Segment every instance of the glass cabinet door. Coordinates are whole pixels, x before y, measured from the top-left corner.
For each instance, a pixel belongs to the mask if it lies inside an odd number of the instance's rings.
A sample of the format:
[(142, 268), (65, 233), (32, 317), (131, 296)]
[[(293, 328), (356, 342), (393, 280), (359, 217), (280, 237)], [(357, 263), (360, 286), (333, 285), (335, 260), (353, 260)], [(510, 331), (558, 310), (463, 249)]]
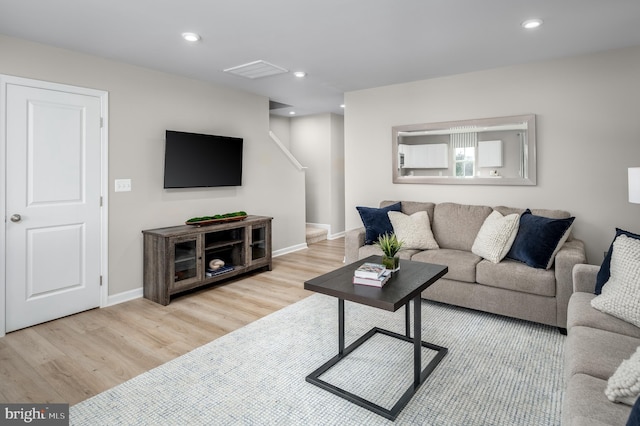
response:
[(199, 261), (198, 238), (194, 236), (194, 238), (182, 240), (175, 240), (172, 246), (173, 254), (172, 264), (173, 266), (173, 282), (175, 287), (177, 287), (191, 283), (200, 279), (198, 272)]
[(267, 247), (266, 230), (266, 226), (258, 226), (252, 227), (251, 234), (251, 257), (252, 261), (254, 261), (265, 258), (267, 255), (267, 251), (270, 247)]

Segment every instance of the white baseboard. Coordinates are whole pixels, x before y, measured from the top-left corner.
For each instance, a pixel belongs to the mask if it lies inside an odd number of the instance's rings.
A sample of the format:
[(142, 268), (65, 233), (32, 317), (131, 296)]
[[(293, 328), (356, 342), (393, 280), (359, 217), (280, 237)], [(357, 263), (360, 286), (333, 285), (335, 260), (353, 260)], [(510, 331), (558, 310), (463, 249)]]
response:
[(327, 224), (313, 223), (306, 223), (306, 226), (313, 228), (325, 229), (328, 232), (327, 237), (328, 241), (329, 240), (337, 239), (345, 236), (345, 231), (340, 232), (333, 234), (331, 232), (331, 225)]
[(277, 250), (272, 252), (272, 257), (277, 257), (285, 254), (294, 252), (308, 248), (307, 244), (303, 243), (298, 245), (292, 246), (282, 249)]
[(311, 223), (306, 223), (306, 227), (307, 226), (314, 228), (324, 229), (328, 231), (329, 232), (331, 231), (331, 227), (329, 224)]
[(143, 297), (143, 288), (142, 287), (127, 291), (113, 295), (108, 296), (107, 303), (105, 307), (114, 305), (128, 301)]

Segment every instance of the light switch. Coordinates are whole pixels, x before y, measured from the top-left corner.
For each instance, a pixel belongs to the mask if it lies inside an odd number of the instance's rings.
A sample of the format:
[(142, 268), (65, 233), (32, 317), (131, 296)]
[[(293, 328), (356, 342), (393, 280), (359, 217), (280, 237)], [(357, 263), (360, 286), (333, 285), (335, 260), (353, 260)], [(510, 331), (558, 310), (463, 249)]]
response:
[(132, 188), (131, 179), (116, 179), (115, 182), (115, 192), (128, 192), (132, 190)]

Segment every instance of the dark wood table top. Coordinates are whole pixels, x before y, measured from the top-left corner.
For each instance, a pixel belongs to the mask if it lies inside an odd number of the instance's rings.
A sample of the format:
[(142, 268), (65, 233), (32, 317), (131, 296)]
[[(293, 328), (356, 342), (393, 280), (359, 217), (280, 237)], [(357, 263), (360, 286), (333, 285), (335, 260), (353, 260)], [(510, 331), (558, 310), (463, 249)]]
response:
[(386, 284), (381, 288), (365, 285), (353, 284), (352, 280), (355, 270), (365, 262), (382, 263), (382, 256), (370, 256), (305, 282), (303, 288), (316, 292), (394, 312), (431, 285), (448, 272), (448, 266), (432, 264), (401, 259), (399, 271), (394, 272)]

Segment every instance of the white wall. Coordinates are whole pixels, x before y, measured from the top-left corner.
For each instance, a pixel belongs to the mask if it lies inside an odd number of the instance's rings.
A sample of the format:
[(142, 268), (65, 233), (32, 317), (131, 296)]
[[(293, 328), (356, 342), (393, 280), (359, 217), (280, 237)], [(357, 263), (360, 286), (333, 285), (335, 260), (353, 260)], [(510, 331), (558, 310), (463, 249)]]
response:
[(291, 151), (290, 132), (290, 119), (287, 117), (278, 116), (274, 115), (270, 115), (270, 129), (278, 138), (289, 151)]
[(331, 214), (331, 231), (334, 235), (345, 231), (345, 179), (344, 156), (344, 117), (339, 115), (331, 114), (330, 118), (331, 128), (331, 201), (332, 205)]
[[(346, 229), (362, 226), (355, 206), (377, 206), (382, 199), (416, 200), (524, 207), (566, 209), (576, 216), (574, 236), (585, 240), (589, 262), (599, 264), (613, 237), (615, 226), (640, 233), (640, 205), (627, 203), (627, 167), (640, 166), (640, 46), (595, 54), (421, 81), (347, 93), (345, 99)], [(391, 147), (391, 126), (398, 125), (527, 114), (537, 114), (537, 186), (529, 187), (404, 184), (392, 184)]]
[[(269, 137), (269, 115), (267, 98), (134, 66), (0, 35), (0, 73), (109, 91), (109, 295), (141, 288), (143, 271), (141, 230), (180, 224), (190, 217), (241, 210), (253, 214), (273, 217), (273, 250), (280, 250), (304, 244), (304, 176), (296, 170)], [(243, 186), (206, 189), (163, 190), (164, 133), (168, 129), (244, 137)], [(132, 178), (132, 192), (113, 193), (113, 179)]]
[(308, 223), (329, 225), (331, 234), (336, 234), (344, 231), (344, 120), (342, 116), (328, 113), (301, 117), (291, 118), (291, 152), (306, 168), (306, 219)]
[(310, 223), (317, 223), (330, 224), (330, 204), (326, 201), (330, 200), (331, 188), (331, 180), (327, 174), (331, 164), (330, 151), (330, 114), (320, 114), (291, 119), (291, 152), (306, 168), (306, 221)]

